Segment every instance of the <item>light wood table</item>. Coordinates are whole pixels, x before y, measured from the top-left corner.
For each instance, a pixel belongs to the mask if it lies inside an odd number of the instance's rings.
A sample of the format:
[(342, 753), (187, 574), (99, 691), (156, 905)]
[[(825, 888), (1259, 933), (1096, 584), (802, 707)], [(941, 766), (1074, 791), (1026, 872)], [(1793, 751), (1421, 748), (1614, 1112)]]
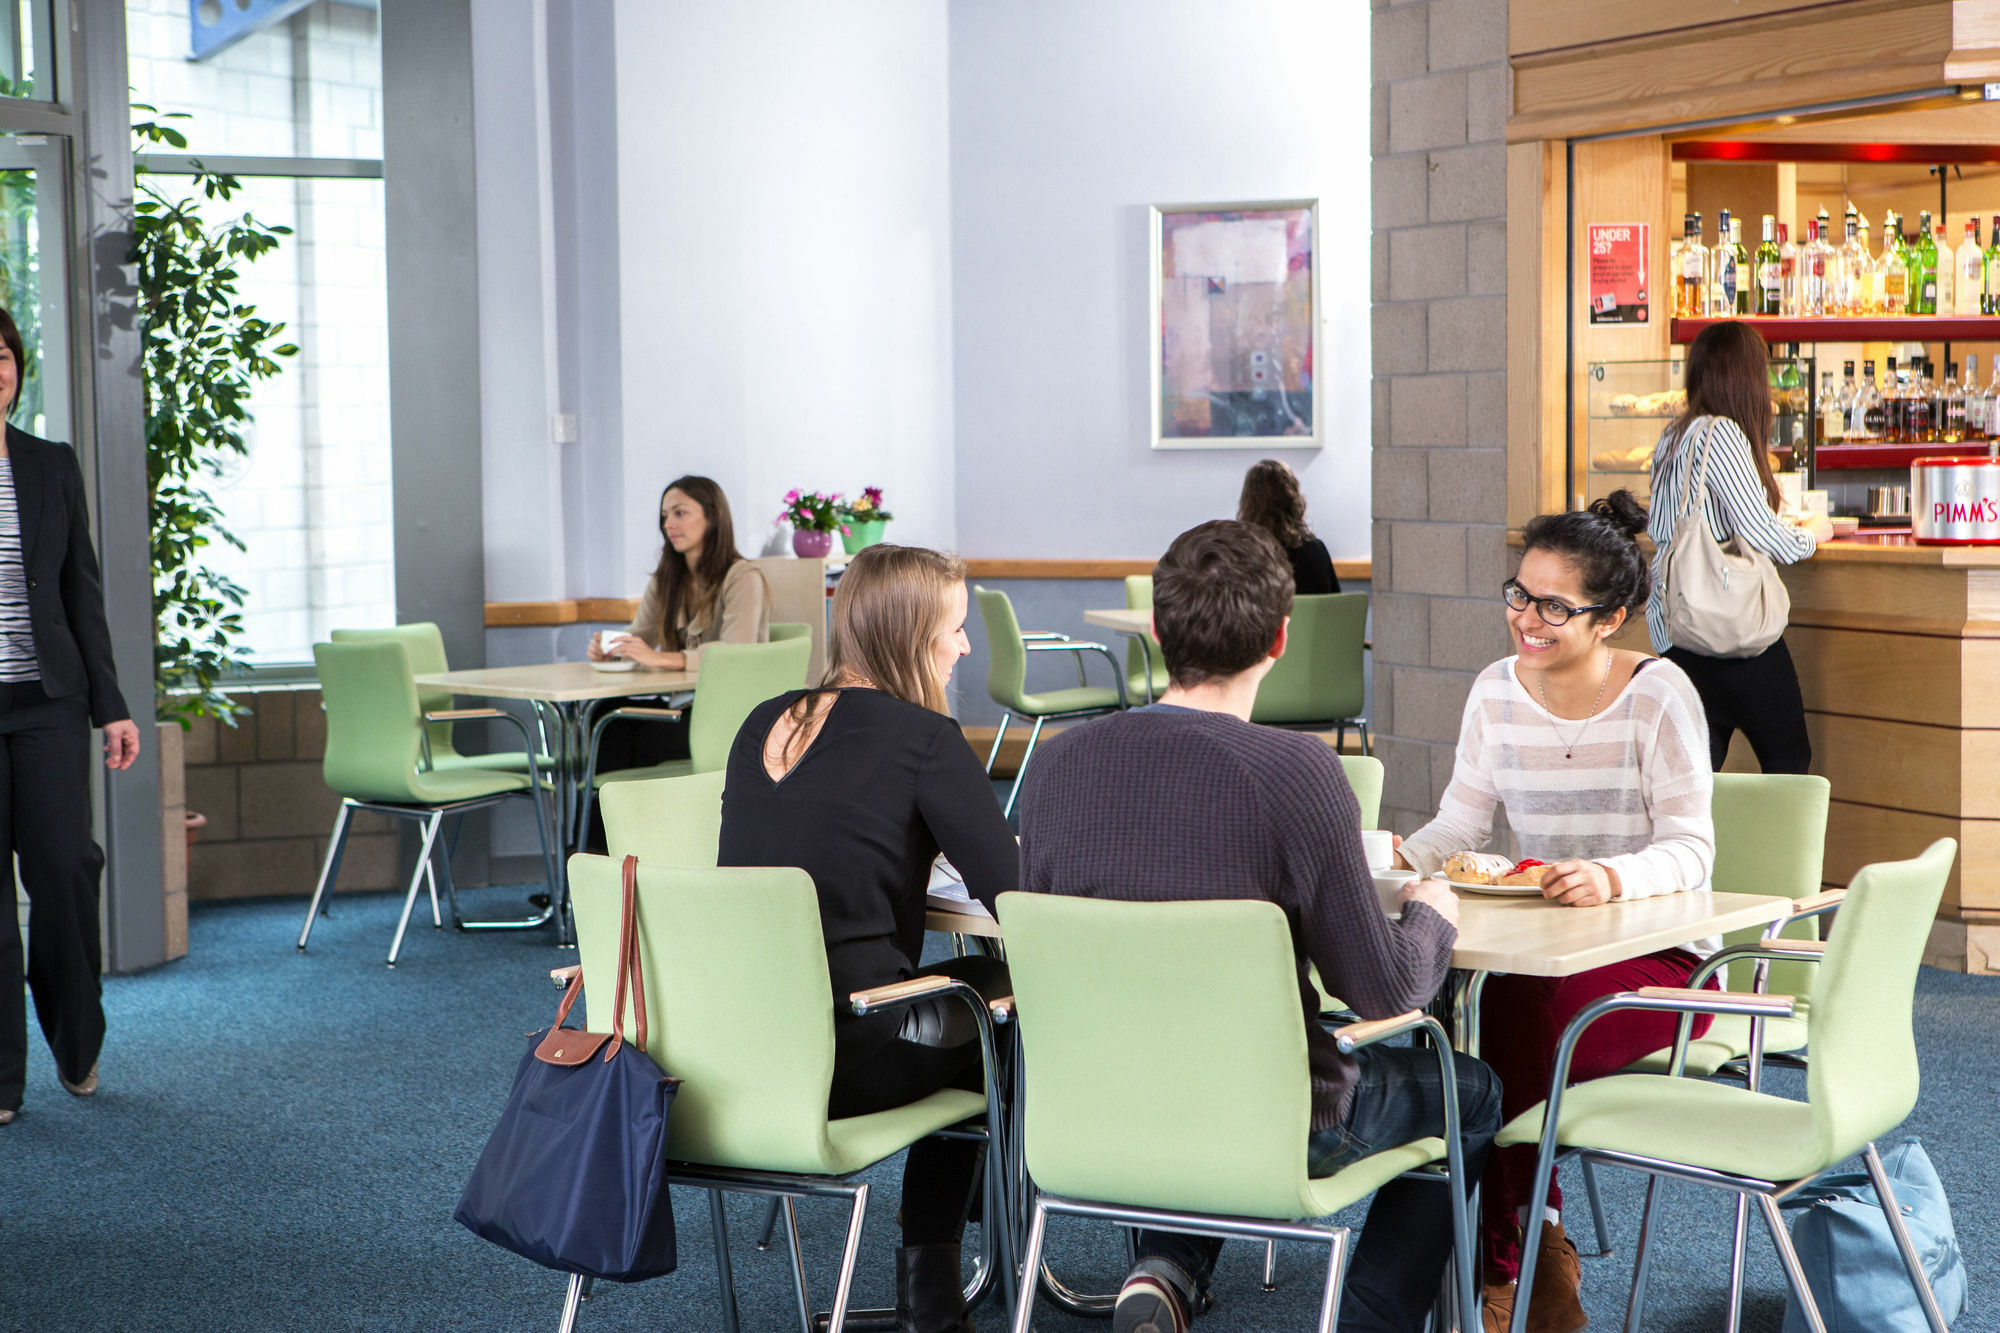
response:
[(1139, 644), (1147, 685), (1147, 702), (1152, 703), (1151, 683), (1154, 676), (1154, 651), (1157, 645), (1152, 636), (1152, 613), (1150, 609), (1109, 609), (1087, 610), (1082, 615), (1087, 624), (1109, 629), (1135, 640)]
[(457, 695), (529, 701), (535, 708), (549, 751), (558, 812), (559, 884), (552, 886), (550, 906), (542, 918), (511, 924), (540, 925), (552, 918), (558, 923), (558, 945), (568, 946), (572, 940), (567, 908), (567, 853), (580, 843), (581, 785), (588, 756), (588, 731), (594, 707), (602, 702), (692, 690), (698, 677), (693, 673), (639, 668), (622, 672), (600, 671), (583, 660), (518, 666), (460, 670), (416, 675), (415, 683), (420, 689), (447, 690)]

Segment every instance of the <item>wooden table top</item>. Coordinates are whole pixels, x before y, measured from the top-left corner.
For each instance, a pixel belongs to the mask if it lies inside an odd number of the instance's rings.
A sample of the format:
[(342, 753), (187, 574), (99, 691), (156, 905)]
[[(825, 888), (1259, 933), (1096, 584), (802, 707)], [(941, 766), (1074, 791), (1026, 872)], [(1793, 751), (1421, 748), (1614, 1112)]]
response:
[[(1507, 897), (1460, 893), (1460, 931), (1451, 962), (1458, 969), (1564, 977), (1675, 946), (1703, 936), (1721, 934), (1782, 919), (1790, 912), (1790, 901), (1784, 897), (1725, 893), (1676, 894), (1581, 909), (1564, 907), (1539, 898)], [(926, 916), (929, 930), (1000, 939), (999, 923), (989, 917), (939, 911), (934, 906)]]
[(1152, 611), (1145, 609), (1120, 609), (1085, 610), (1082, 617), (1086, 623), (1128, 634), (1151, 634)]
[(462, 670), (416, 675), (415, 682), (420, 688), (445, 689), (461, 695), (564, 703), (668, 693), (693, 689), (698, 676), (682, 671), (651, 670), (643, 667), (627, 672), (605, 672), (594, 669), (588, 662), (574, 661), (520, 666)]

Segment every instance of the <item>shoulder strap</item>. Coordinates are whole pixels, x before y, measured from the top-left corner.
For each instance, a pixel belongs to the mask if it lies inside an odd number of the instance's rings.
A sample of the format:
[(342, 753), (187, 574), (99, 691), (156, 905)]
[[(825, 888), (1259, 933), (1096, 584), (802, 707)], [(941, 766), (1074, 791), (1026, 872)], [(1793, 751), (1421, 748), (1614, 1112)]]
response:
[(1716, 417), (1706, 416), (1692, 420), (1683, 435), (1684, 443), (1692, 447), (1698, 446), (1695, 439), (1697, 423), (1706, 423), (1700, 430), (1697, 455), (1690, 461), (1690, 482), (1681, 504), (1676, 520), (1676, 536), (1679, 532), (1680, 525), (1695, 507), (1705, 488), (1706, 463), (1712, 447)]
[(648, 1039), (643, 982), (640, 973), (637, 934), (637, 857), (627, 854), (622, 865), (622, 901), (618, 969), (613, 991), (614, 1015), (612, 1035), (603, 1058), (608, 1062), (616, 1053), (622, 1041), (622, 1021), (628, 989), (631, 996), (635, 1022), (635, 1040), (642, 1052)]

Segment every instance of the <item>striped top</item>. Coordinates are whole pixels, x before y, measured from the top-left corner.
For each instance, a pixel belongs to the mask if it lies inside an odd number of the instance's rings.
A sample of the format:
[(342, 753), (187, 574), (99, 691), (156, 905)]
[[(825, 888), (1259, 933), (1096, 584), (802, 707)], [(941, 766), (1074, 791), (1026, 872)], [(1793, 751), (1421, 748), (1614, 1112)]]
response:
[(0, 454), (0, 683), (21, 683), (40, 679), (40, 671), (32, 632), (21, 530), (10, 459)]
[[(1781, 564), (1796, 563), (1812, 556), (1817, 544), (1811, 532), (1782, 521), (1771, 509), (1752, 455), (1752, 445), (1738, 423), (1725, 416), (1696, 417), (1683, 438), (1673, 438), (1671, 426), (1662, 434), (1653, 454), (1650, 511), (1647, 534), (1657, 545), (1652, 568), (1652, 589), (1646, 608), (1647, 629), (1656, 652), (1664, 653), (1673, 646), (1667, 630), (1663, 584), (1667, 548), (1691, 481), (1691, 471), (1706, 430), (1710, 438), (1704, 481), (1704, 507), (1710, 530), (1719, 543), (1740, 534), (1746, 544)], [(1688, 438), (1698, 447), (1679, 447)]]
[[(1436, 817), (1402, 843), (1403, 857), (1422, 874), (1436, 874), (1453, 851), (1482, 849), (1491, 837), (1495, 808), (1501, 806), (1525, 857), (1551, 862), (1572, 858), (1598, 861), (1617, 872), (1625, 899), (1709, 889), (1714, 856), (1709, 747), (1705, 714), (1691, 681), (1681, 669), (1665, 659), (1645, 661), (1622, 691), (1589, 721), (1555, 718), (1519, 680), (1513, 656), (1489, 666), (1476, 678), (1465, 708), (1453, 775)], [(1721, 946), (1712, 936), (1687, 946), (1704, 956)]]

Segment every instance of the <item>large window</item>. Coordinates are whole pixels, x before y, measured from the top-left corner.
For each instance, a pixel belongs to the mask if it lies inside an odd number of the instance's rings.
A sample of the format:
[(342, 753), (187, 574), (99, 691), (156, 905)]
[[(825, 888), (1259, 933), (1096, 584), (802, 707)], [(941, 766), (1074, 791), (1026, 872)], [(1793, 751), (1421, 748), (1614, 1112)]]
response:
[(391, 623), (394, 595), (378, 13), (372, 4), (323, 0), (259, 25), (257, 13), (284, 14), (290, 5), (228, 3), (231, 43), (216, 49), (201, 6), (185, 0), (127, 0), (129, 60), (133, 98), (165, 113), (186, 112), (187, 155), (142, 159), (143, 183), (171, 195), (188, 190), (189, 158), (241, 175), (245, 187), (229, 204), (205, 203), (211, 218), (233, 209), (294, 229), (281, 248), (243, 269), (242, 290), (266, 317), (284, 320), (301, 353), (257, 390), (248, 458), (227, 464), (212, 487), (245, 551), (218, 550), (216, 565), (246, 588), (245, 653), (259, 667), (310, 661), (312, 644), (335, 626)]

